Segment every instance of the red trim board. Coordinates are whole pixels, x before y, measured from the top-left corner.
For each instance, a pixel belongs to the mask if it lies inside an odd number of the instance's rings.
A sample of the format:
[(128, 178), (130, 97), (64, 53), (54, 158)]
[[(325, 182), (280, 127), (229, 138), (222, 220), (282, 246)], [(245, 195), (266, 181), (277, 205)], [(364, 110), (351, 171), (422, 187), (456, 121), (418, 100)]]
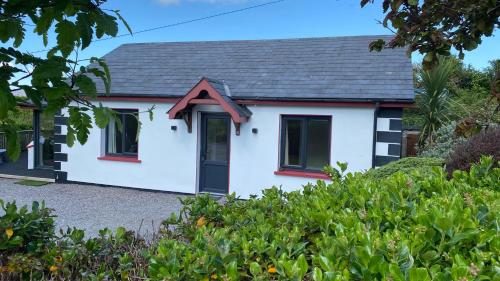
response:
[(162, 97), (126, 97), (106, 96), (96, 97), (97, 102), (98, 101), (124, 101), (145, 102), (159, 102), (170, 103), (174, 103), (178, 102), (180, 98)]
[(319, 179), (330, 180), (329, 176), (321, 172), (307, 172), (303, 171), (285, 170), (274, 171), (274, 175), (287, 176), (301, 177), (308, 178), (312, 178)]
[[(259, 99), (249, 100), (236, 100), (235, 103), (243, 105), (258, 105), (281, 106), (300, 106), (323, 107), (375, 107), (374, 102), (349, 102), (309, 101), (302, 101), (260, 100)], [(178, 103), (183, 98), (167, 97), (109, 97), (97, 97), (97, 101), (123, 101), (146, 102)], [(396, 108), (413, 108), (416, 106), (412, 103), (406, 103), (398, 102), (400, 103), (382, 102), (379, 107)], [(198, 99), (193, 99), (188, 103), (195, 104), (218, 104), (218, 102), (211, 99), (205, 102)]]
[(134, 157), (115, 156), (100, 156), (102, 157), (97, 157), (98, 160), (112, 161), (123, 162), (138, 163), (142, 163), (142, 161)]

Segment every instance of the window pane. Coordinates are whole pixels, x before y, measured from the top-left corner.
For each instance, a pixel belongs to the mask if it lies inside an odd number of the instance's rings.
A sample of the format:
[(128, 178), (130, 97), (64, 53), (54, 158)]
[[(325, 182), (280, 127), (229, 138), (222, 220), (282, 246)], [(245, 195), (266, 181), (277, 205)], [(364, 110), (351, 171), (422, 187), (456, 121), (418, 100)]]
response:
[(318, 120), (310, 119), (308, 122), (307, 149), (307, 153), (306, 162), (307, 164), (306, 169), (312, 169), (321, 170), (324, 166), (328, 165), (329, 157), (330, 126), (330, 122), (327, 120)]
[(115, 134), (114, 132), (116, 148), (116, 153), (123, 153), (122, 144), (122, 132), (120, 131), (119, 130), (118, 126), (115, 126)]
[(54, 114), (42, 113), (40, 116), (40, 128), (39, 126), (40, 134), (39, 144), (40, 160), (40, 165), (47, 167), (53, 166), (54, 146), (54, 138), (53, 140), (54, 132)]
[(285, 125), (285, 134), (284, 138), (285, 138), (284, 142), (285, 150), (284, 160), (284, 164), (288, 166), (300, 166), (300, 157), (301, 135), (301, 126), (302, 120), (286, 120)]
[(206, 146), (206, 160), (215, 161), (226, 161), (228, 153), (227, 149), (228, 149), (227, 141), (228, 137), (228, 127), (225, 119), (215, 118), (208, 118), (207, 120), (206, 135), (207, 133)]
[[(115, 117), (119, 118), (119, 124), (117, 124), (115, 120), (110, 120), (106, 130), (107, 143), (106, 146), (106, 154), (137, 154), (138, 149), (137, 136), (138, 122), (136, 117), (138, 111), (124, 110), (123, 111), (119, 111), (119, 114)], [(121, 123), (122, 130), (119, 129)]]
[(133, 115), (129, 113), (130, 114), (124, 114), (124, 122), (123, 126), (125, 139), (124, 140), (124, 153), (131, 153), (136, 154), (138, 150), (137, 134), (138, 124), (136, 116)]
[(122, 151), (122, 142), (121, 133), (118, 129), (118, 127), (114, 119), (111, 119), (107, 127), (107, 153), (114, 154), (123, 152)]

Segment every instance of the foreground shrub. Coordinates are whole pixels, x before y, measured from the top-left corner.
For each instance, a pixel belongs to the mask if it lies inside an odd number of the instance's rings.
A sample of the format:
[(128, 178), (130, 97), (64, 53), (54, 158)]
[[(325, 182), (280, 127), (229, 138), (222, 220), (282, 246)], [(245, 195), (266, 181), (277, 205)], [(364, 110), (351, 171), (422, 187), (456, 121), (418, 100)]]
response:
[(128, 232), (122, 228), (118, 228), (114, 234), (108, 229), (101, 230), (98, 237), (84, 240), (84, 231), (76, 229), (70, 229), (57, 235), (54, 231), (54, 226), (52, 210), (34, 202), (30, 213), (26, 207), (18, 209), (14, 203), (9, 203), (5, 205), (0, 201), (2, 207), (5, 213), (0, 219), (0, 280), (119, 280), (138, 279), (147, 275), (147, 262), (151, 254), (148, 250), (150, 244), (143, 239), (136, 237), (133, 232)]
[[(480, 164), (472, 167), (469, 172), (456, 171), (450, 180), (442, 167), (434, 167), (431, 173), (417, 177), (398, 172), (382, 180), (375, 180), (360, 173), (337, 177), (329, 184), (322, 181), (305, 186), (303, 190), (288, 193), (276, 188), (265, 190), (262, 197), (243, 201), (229, 195), (223, 205), (207, 195), (182, 199), (183, 209), (164, 222), (161, 240), (147, 243), (121, 228), (113, 235), (108, 230), (102, 231), (100, 237), (84, 240), (82, 231), (72, 230), (50, 240), (40, 254), (28, 256), (25, 252), (0, 256), (4, 269), (7, 262), (7, 280), (138, 280), (395, 280), (500, 280), (500, 238), (498, 225), (500, 220), (499, 168), (493, 168), (492, 158), (484, 158)], [(16, 267), (12, 266), (13, 259), (17, 259)]]
[(500, 127), (497, 126), (481, 132), (469, 138), (466, 142), (459, 144), (455, 147), (453, 153), (449, 157), (446, 164), (447, 170), (450, 174), (455, 170), (459, 170), (468, 171), (472, 165), (479, 162), (481, 156), (485, 155), (492, 156), (495, 164), (500, 160)]
[(54, 236), (54, 220), (51, 214), (52, 210), (46, 208), (42, 202), (41, 206), (37, 201), (32, 204), (31, 211), (25, 206), (18, 209), (15, 203), (5, 203), (0, 199), (0, 207), (4, 214), (0, 220), (0, 251), (2, 251), (2, 256), (12, 253), (20, 253), (25, 254), (41, 252)]
[(414, 173), (418, 173), (425, 176), (429, 175), (432, 171), (433, 167), (443, 167), (445, 162), (442, 158), (422, 157), (407, 157), (387, 164), (379, 168), (369, 170), (366, 174), (367, 177), (372, 179), (379, 180), (386, 178), (398, 172), (406, 173), (407, 174)]
[(492, 159), (486, 159), (469, 173), (457, 172), (450, 181), (442, 168), (437, 167), (424, 179), (415, 180), (400, 172), (380, 181), (371, 180), (360, 174), (347, 174), (343, 180), (335, 180), (330, 185), (320, 181), (315, 185), (307, 185), (302, 192), (287, 193), (275, 188), (264, 191), (263, 197), (241, 202), (231, 197), (223, 207), (206, 195), (187, 199), (181, 218), (172, 218), (164, 223), (168, 226), (176, 223), (177, 230), (171, 233), (171, 237), (160, 240), (155, 257), (151, 258), (149, 269), (150, 278), (154, 280), (411, 280), (500, 280), (499, 266), (500, 240), (498, 225), (500, 218), (498, 183), (500, 179), (500, 169), (491, 169)]

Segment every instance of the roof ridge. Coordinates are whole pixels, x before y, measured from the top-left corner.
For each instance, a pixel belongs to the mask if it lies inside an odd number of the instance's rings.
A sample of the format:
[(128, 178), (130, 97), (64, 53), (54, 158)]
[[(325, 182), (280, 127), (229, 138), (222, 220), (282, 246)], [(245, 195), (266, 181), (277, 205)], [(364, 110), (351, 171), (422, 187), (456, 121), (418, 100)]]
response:
[(203, 78), (209, 80), (207, 81), (223, 85), (225, 84), (224, 80), (221, 80), (208, 77), (204, 76)]
[(303, 37), (281, 38), (275, 38), (253, 39), (238, 39), (216, 40), (209, 40), (177, 41), (169, 41), (147, 42), (125, 43), (119, 46), (132, 45), (150, 45), (173, 44), (179, 44), (202, 43), (235, 43), (242, 42), (240, 43), (251, 42), (268, 42), (291, 41), (301, 41), (314, 40), (337, 39), (347, 39), (364, 38), (385, 37), (383, 38), (394, 37), (392, 35), (377, 34), (379, 35), (364, 35), (342, 36), (331, 36), (309, 37)]

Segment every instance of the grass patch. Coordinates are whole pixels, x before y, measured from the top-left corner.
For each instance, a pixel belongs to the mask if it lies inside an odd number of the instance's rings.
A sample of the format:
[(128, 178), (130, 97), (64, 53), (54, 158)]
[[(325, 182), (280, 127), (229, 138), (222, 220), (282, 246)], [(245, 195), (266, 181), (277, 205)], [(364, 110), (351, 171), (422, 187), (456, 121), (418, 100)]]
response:
[(28, 186), (37, 187), (49, 184), (49, 182), (42, 181), (30, 180), (22, 180), (14, 183), (16, 184)]

